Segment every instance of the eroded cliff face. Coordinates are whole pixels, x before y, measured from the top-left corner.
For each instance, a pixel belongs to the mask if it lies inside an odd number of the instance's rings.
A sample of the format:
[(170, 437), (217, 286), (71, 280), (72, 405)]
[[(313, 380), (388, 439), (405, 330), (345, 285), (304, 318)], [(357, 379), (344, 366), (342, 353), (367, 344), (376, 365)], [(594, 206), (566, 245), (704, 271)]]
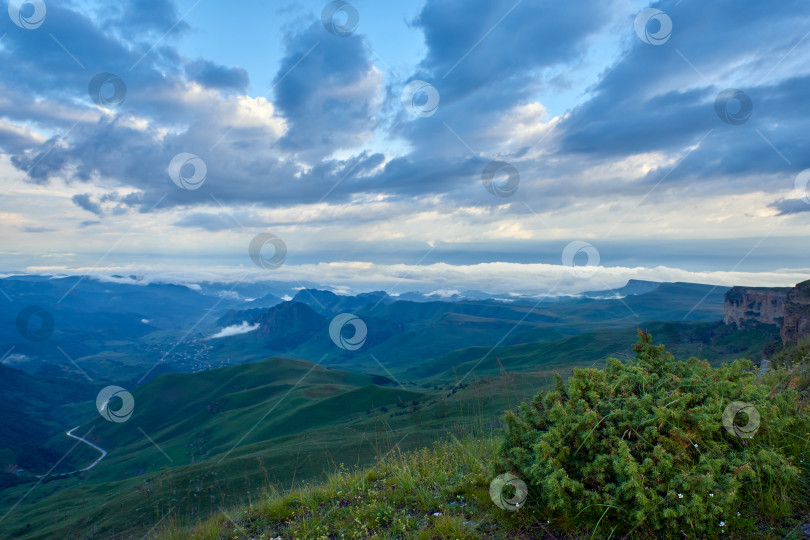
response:
[(748, 321), (754, 321), (766, 324), (772, 324), (780, 327), (780, 333), (783, 343), (795, 343), (804, 338), (810, 338), (810, 280), (798, 284), (795, 288), (758, 288), (734, 287), (726, 291), (724, 309), (724, 323), (739, 326)]
[(785, 308), (784, 319), (781, 329), (781, 335), (783, 343), (795, 343), (799, 340), (810, 336), (810, 280), (799, 284), (788, 293)]
[(785, 308), (790, 288), (756, 288), (734, 287), (725, 292), (724, 319), (725, 324), (734, 324), (738, 326), (747, 321), (755, 321), (766, 324), (780, 324), (782, 319), (785, 315)]

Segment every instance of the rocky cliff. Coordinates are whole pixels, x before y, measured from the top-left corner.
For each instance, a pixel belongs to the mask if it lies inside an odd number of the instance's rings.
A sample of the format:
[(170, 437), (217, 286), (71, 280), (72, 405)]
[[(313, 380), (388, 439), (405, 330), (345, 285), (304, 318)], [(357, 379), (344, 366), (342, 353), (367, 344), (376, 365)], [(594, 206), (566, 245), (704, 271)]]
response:
[(738, 326), (747, 321), (754, 321), (766, 324), (781, 324), (781, 320), (785, 314), (785, 306), (790, 288), (759, 288), (733, 287), (726, 292), (724, 307), (724, 323), (729, 324), (734, 324)]
[(734, 287), (728, 290), (725, 295), (724, 312), (724, 323), (740, 326), (746, 322), (752, 321), (779, 326), (783, 343), (795, 343), (801, 339), (810, 337), (810, 280), (798, 284), (795, 288), (762, 288)]
[(803, 338), (810, 336), (810, 280), (799, 284), (788, 293), (785, 306), (784, 319), (781, 329), (781, 335), (783, 343), (793, 342), (794, 343)]

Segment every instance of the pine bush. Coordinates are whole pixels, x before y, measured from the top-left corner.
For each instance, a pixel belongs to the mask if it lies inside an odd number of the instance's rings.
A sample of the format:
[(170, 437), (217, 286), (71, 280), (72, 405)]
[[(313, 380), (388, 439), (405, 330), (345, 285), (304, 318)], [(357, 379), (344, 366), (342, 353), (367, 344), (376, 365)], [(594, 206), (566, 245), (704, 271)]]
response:
[[(555, 390), (541, 393), (505, 417), (506, 435), (501, 451), (504, 466), (525, 481), (531, 490), (526, 504), (566, 533), (585, 533), (600, 537), (627, 535), (634, 537), (685, 537), (747, 536), (764, 518), (777, 519), (795, 512), (796, 501), (806, 500), (807, 469), (801, 460), (810, 440), (810, 422), (793, 389), (775, 392), (759, 381), (750, 361), (740, 360), (714, 368), (702, 360), (677, 361), (661, 346), (653, 345), (651, 336), (640, 330), (633, 361), (608, 360), (605, 369), (576, 369), (565, 385), (557, 374)], [(723, 427), (723, 413), (734, 401), (752, 404), (761, 417), (757, 430), (739, 435)], [(751, 428), (745, 411), (733, 418), (739, 429)]]

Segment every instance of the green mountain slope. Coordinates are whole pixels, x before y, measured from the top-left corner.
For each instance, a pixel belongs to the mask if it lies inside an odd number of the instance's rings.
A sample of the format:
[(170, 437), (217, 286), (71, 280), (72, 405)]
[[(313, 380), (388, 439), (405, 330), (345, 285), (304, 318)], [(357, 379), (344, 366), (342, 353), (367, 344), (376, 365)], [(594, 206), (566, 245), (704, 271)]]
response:
[[(427, 362), (405, 369), (401, 376), (411, 379), (424, 379), (428, 383), (451, 382), (473, 370), (479, 376), (496, 374), (505, 370), (509, 372), (525, 372), (539, 369), (567, 371), (574, 367), (588, 366), (603, 360), (609, 356), (622, 357), (630, 356), (632, 339), (636, 332), (636, 327), (628, 327), (621, 330), (602, 330), (563, 338), (557, 340), (496, 347), (472, 347), (461, 349)], [(779, 329), (774, 326), (756, 324), (737, 330), (720, 322), (653, 322), (638, 325), (660, 338), (672, 352), (682, 357), (699, 356), (713, 362), (728, 361), (745, 356), (758, 363), (765, 348), (779, 339)]]
[[(375, 376), (328, 369), (300, 360), (270, 359), (262, 362), (213, 370), (197, 374), (163, 374), (133, 392), (136, 410), (126, 422), (114, 423), (103, 420), (95, 410), (95, 403), (85, 403), (86, 420), (77, 432), (110, 453), (96, 468), (78, 475), (39, 482), (35, 479), (0, 492), (0, 517), (21, 501), (2, 525), (18, 527), (34, 521), (38, 537), (60, 536), (64, 513), (77, 514), (106, 530), (128, 526), (131, 508), (110, 509), (104, 498), (116, 493), (126, 500), (133, 496), (133, 488), (160, 491), (148, 502), (168, 507), (178, 501), (186, 514), (199, 512), (194, 489), (177, 498), (177, 485), (193, 486), (201, 474), (213, 473), (224, 487), (243, 483), (245, 473), (254, 474), (260, 462), (267, 481), (287, 481), (296, 476), (310, 476), (321, 472), (327, 460), (323, 450), (348, 462), (366, 461), (376, 451), (372, 443), (382, 430), (411, 429), (428, 394), (421, 389), (374, 385)], [(416, 445), (434, 439), (442, 421), (437, 420), (413, 439)], [(165, 474), (171, 479), (162, 491), (149, 485), (148, 479)], [(76, 504), (79, 500), (86, 502), (80, 509)]]
[[(143, 534), (162, 518), (192, 521), (231, 506), (248, 503), (264, 491), (283, 488), (292, 482), (319, 479), (343, 465), (366, 465), (396, 449), (417, 449), (437, 440), (475, 430), (486, 433), (497, 426), (503, 411), (551, 386), (555, 370), (567, 376), (574, 367), (602, 367), (607, 356), (621, 356), (635, 332), (635, 326), (618, 330), (602, 330), (551, 341), (502, 346), (487, 356), (489, 347), (462, 348), (429, 363), (401, 367), (393, 372), (393, 379), (326, 368), (306, 361), (279, 358), (192, 374), (161, 374), (133, 392), (136, 410), (127, 422), (115, 425), (100, 418), (93, 402), (84, 402), (85, 418), (79, 433), (91, 432), (87, 438), (110, 453), (94, 470), (70, 477), (49, 479), (35, 486), (33, 481), (0, 492), (0, 517), (21, 500), (0, 527), (0, 531), (13, 531), (22, 538), (45, 538), (110, 533)], [(754, 327), (738, 331), (716, 323), (683, 322), (644, 324), (680, 356), (698, 354), (715, 362), (745, 356), (755, 358), (774, 337), (773, 329)], [(66, 438), (58, 434), (50, 443)], [(26, 523), (33, 529), (24, 534)]]
[[(44, 444), (56, 434), (62, 435), (65, 425), (70, 425), (83, 415), (76, 410), (75, 403), (95, 394), (92, 385), (86, 382), (58, 378), (36, 377), (0, 364), (0, 394), (2, 398), (0, 405), (0, 488), (20, 482), (11, 473), (18, 469), (46, 472), (61, 456), (60, 451), (66, 450), (69, 446), (62, 444), (47, 449)], [(76, 462), (72, 458), (81, 456), (72, 456), (55, 467), (54, 472), (72, 470)]]

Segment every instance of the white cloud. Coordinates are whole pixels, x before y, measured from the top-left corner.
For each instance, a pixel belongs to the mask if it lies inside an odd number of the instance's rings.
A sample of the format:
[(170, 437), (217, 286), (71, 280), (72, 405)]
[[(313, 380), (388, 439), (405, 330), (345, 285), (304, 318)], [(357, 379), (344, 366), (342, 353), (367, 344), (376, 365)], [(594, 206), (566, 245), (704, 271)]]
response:
[(241, 325), (233, 325), (224, 328), (217, 333), (209, 337), (208, 339), (214, 339), (234, 336), (236, 335), (245, 334), (254, 331), (259, 328), (260, 324), (250, 325), (245, 321), (242, 321)]
[(30, 358), (23, 354), (10, 354), (3, 359), (3, 364), (10, 365), (18, 365), (30, 362)]
[(438, 289), (440, 290), (435, 290), (431, 292), (427, 293), (427, 295), (432, 296), (437, 296), (443, 298), (447, 298), (451, 297), (455, 295), (461, 295), (460, 291), (456, 289), (449, 290), (445, 289)]

